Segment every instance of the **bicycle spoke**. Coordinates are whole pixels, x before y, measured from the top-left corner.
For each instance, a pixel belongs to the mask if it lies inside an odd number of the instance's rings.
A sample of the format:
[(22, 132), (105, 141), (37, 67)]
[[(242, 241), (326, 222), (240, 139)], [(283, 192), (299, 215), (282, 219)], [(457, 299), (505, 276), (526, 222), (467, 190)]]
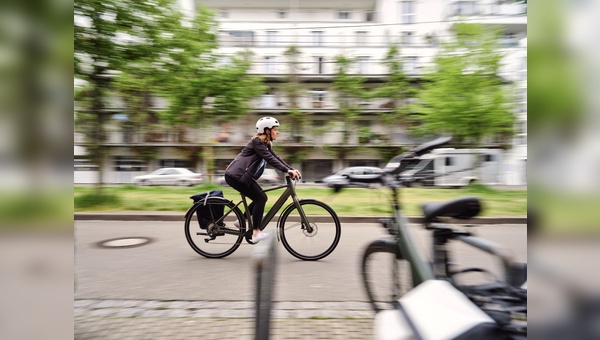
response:
[(192, 249), (201, 255), (211, 258), (218, 258), (227, 256), (234, 252), (240, 245), (244, 236), (245, 228), (241, 230), (237, 228), (233, 224), (235, 220), (242, 220), (242, 213), (231, 202), (216, 198), (209, 198), (204, 208), (208, 207), (209, 211), (213, 212), (206, 218), (199, 219), (195, 210), (186, 218), (185, 225), (185, 230), (186, 238)]
[[(339, 242), (341, 231), (340, 221), (334, 211), (324, 203), (313, 200), (304, 200), (300, 203), (302, 208), (306, 213), (309, 224), (301, 223), (301, 215), (295, 206), (283, 213), (279, 225), (281, 232), (282, 243), (286, 249), (294, 256), (303, 260), (316, 260), (324, 258), (332, 252)], [(311, 221), (311, 217), (315, 221), (318, 215), (318, 224)]]

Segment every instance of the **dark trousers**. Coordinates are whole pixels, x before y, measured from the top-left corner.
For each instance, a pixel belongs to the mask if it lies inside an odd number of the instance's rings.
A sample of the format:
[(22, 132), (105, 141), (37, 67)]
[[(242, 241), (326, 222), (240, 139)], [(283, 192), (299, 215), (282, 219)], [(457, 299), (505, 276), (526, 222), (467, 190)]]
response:
[(226, 183), (239, 192), (252, 200), (248, 207), (249, 212), (252, 216), (252, 223), (254, 229), (258, 229), (261, 225), (266, 202), (268, 198), (266, 194), (262, 190), (259, 184), (253, 179), (249, 187), (241, 183), (229, 175), (225, 174), (224, 178), (225, 178)]

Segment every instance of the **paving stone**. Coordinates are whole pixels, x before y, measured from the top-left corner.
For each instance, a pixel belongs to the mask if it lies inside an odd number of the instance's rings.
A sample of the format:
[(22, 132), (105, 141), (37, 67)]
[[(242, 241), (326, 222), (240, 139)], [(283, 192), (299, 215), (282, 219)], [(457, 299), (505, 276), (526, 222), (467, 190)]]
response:
[(86, 299), (82, 300), (75, 300), (74, 303), (74, 307), (87, 307), (93, 304), (98, 302), (98, 300)]
[(125, 309), (120, 309), (115, 315), (115, 316), (122, 317), (131, 317), (143, 315), (141, 314), (146, 311), (145, 309), (135, 308), (123, 308)]
[(138, 306), (141, 308), (151, 309), (164, 308), (166, 304), (166, 302), (162, 301), (147, 301)]

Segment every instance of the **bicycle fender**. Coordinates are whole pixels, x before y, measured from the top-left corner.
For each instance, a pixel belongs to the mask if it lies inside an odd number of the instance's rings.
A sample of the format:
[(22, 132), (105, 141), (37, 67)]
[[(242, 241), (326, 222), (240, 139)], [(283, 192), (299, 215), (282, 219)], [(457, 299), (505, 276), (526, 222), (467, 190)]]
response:
[(383, 247), (389, 249), (393, 249), (395, 252), (397, 260), (398, 259), (403, 259), (401, 252), (399, 250), (398, 245), (396, 240), (392, 238), (386, 238), (382, 239), (379, 239), (375, 240), (368, 245), (369, 246), (378, 246)]
[[(317, 203), (317, 202), (326, 206), (328, 207), (330, 206), (321, 201), (319, 201), (315, 199), (299, 199), (299, 203), (301, 204), (305, 202), (308, 203)], [(288, 210), (295, 208), (295, 206), (293, 202), (286, 206), (285, 208), (281, 214), (280, 216), (285, 215)], [(278, 223), (279, 225), (279, 220)]]
[[(192, 213), (194, 207), (198, 205), (200, 205), (204, 203), (203, 199), (202, 201), (195, 202), (186, 212), (184, 216), (184, 219), (187, 219)], [(209, 200), (222, 200), (225, 204), (225, 202), (228, 203), (232, 201), (222, 197), (212, 196), (207, 199)]]

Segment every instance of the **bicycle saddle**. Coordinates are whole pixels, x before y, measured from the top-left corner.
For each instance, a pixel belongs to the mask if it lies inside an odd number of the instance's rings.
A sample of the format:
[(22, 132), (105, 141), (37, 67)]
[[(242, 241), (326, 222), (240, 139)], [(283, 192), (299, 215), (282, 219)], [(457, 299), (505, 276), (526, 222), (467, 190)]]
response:
[(455, 200), (444, 202), (431, 202), (422, 204), (422, 209), (424, 216), (424, 222), (427, 223), (435, 222), (438, 217), (450, 217), (458, 219), (468, 219), (478, 215), (481, 210), (481, 204), (479, 199), (475, 197), (463, 197)]

